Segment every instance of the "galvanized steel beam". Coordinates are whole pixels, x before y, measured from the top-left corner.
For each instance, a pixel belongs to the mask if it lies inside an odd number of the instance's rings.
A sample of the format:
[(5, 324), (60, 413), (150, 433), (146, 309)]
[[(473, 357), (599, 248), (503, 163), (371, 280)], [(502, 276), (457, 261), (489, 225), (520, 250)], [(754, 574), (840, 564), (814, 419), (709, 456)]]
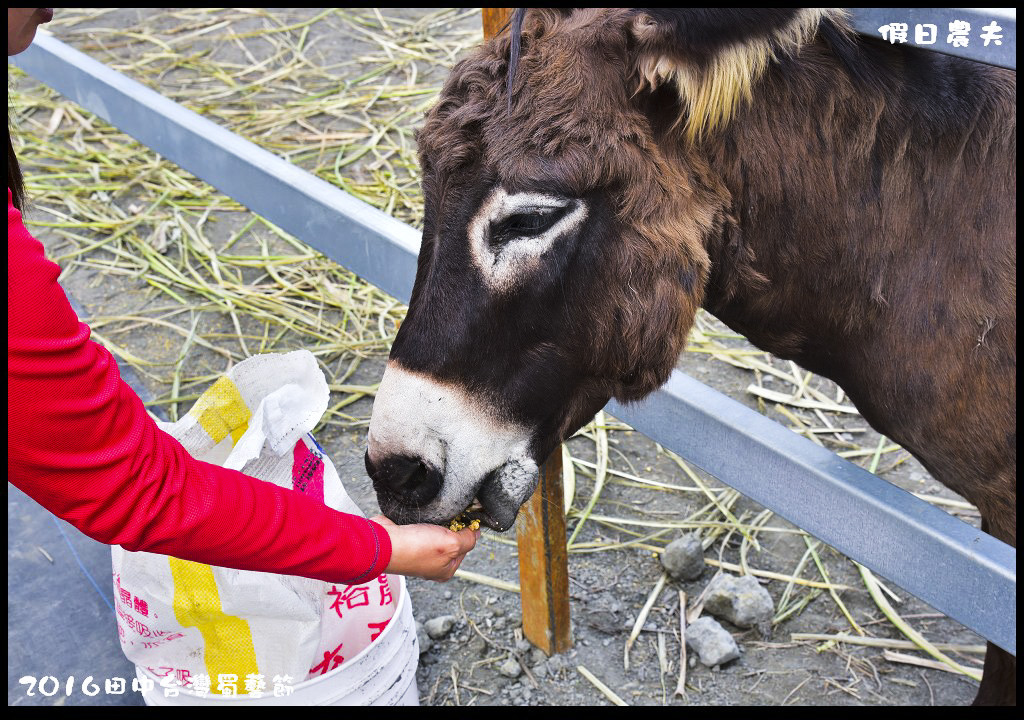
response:
[(95, 60), (40, 30), (31, 46), (10, 61), (148, 147), (172, 161), (393, 296), (407, 300), (411, 292), (421, 234), (414, 229), (247, 140)]
[[(1012, 653), (1016, 652), (1016, 550), (952, 517), (677, 371), (662, 389), (641, 403), (626, 407), (612, 401), (607, 410), (688, 460)], [(415, 274), (418, 235), (417, 231), (41, 32), (31, 48), (11, 60), (45, 83), (400, 300), (408, 301)]]

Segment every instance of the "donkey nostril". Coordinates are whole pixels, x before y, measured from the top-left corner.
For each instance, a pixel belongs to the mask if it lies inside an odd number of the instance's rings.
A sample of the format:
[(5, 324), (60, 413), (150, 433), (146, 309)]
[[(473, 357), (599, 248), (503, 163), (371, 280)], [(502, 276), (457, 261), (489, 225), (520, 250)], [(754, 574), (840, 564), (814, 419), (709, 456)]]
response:
[(388, 456), (377, 462), (370, 461), (368, 452), (364, 458), (367, 470), (377, 490), (386, 489), (406, 502), (425, 503), (434, 498), (440, 491), (442, 476), (419, 459), (400, 455)]
[(405, 463), (396, 463), (394, 473), (393, 484), (396, 488), (410, 490), (414, 489), (422, 483), (427, 478), (427, 466), (418, 460), (405, 459), (409, 461)]

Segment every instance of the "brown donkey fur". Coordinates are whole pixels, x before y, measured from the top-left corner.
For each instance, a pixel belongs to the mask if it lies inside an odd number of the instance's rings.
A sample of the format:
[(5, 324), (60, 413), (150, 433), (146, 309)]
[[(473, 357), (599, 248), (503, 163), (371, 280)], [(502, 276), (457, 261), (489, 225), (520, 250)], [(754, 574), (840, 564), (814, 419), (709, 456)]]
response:
[[(671, 372), (700, 304), (762, 348), (839, 383), (871, 425), (912, 452), (936, 478), (978, 506), (986, 531), (1015, 547), (1015, 73), (855, 36), (839, 12), (781, 10), (627, 10), (528, 11), (513, 32), (500, 36), (456, 67), (420, 135), (427, 213), (419, 272), (410, 310), (391, 357), (406, 367), (453, 380), (472, 373), (467, 385), (503, 399), (512, 416), (539, 429), (535, 453), (542, 458), (611, 397), (633, 400), (655, 390)], [(539, 275), (561, 283), (559, 300), (570, 308), (557, 333), (545, 333), (522, 319), (533, 305), (518, 295), (480, 304), (487, 342), (442, 341), (444, 323), (431, 307), (471, 296), (468, 279), (448, 295), (436, 289), (464, 251), (453, 249), (463, 216), (481, 196), (476, 186), (549, 192), (589, 202), (588, 235), (552, 249)], [(465, 347), (518, 347), (505, 327), (529, 327), (532, 351), (560, 380), (528, 400), (511, 396), (500, 370), (480, 371), (487, 354), (458, 356)], [(1015, 703), (1015, 658), (990, 644), (978, 703)]]

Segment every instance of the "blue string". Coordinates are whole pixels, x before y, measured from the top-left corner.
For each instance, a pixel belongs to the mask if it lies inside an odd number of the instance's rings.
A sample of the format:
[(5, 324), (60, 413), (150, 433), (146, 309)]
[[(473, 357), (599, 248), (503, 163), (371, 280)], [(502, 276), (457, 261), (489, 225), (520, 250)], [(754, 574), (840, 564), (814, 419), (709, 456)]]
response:
[(115, 613), (113, 606), (101, 590), (96, 582), (84, 565), (56, 516), (50, 515), (58, 530), (63, 537), (75, 560), (83, 573), (112, 613)]

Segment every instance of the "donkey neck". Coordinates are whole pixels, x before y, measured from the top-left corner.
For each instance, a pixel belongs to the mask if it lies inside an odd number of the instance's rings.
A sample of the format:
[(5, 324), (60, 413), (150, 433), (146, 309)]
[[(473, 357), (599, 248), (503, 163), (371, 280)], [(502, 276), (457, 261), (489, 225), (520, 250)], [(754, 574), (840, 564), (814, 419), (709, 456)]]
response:
[(916, 55), (877, 44), (839, 49), (821, 39), (794, 58), (773, 66), (762, 80), (753, 101), (718, 138), (695, 148), (712, 172), (709, 183), (724, 199), (720, 225), (706, 238), (712, 269), (704, 303), (707, 309), (762, 348), (843, 383), (852, 374), (851, 362), (868, 372), (877, 347), (908, 331), (929, 332), (929, 315), (955, 312), (938, 293), (949, 275), (985, 274), (988, 260), (963, 238), (978, 238), (980, 218), (969, 203), (986, 208), (986, 227), (1013, 227), (1013, 175), (1014, 128), (1005, 128), (1006, 109), (1016, 93), (1012, 75), (953, 58)]

